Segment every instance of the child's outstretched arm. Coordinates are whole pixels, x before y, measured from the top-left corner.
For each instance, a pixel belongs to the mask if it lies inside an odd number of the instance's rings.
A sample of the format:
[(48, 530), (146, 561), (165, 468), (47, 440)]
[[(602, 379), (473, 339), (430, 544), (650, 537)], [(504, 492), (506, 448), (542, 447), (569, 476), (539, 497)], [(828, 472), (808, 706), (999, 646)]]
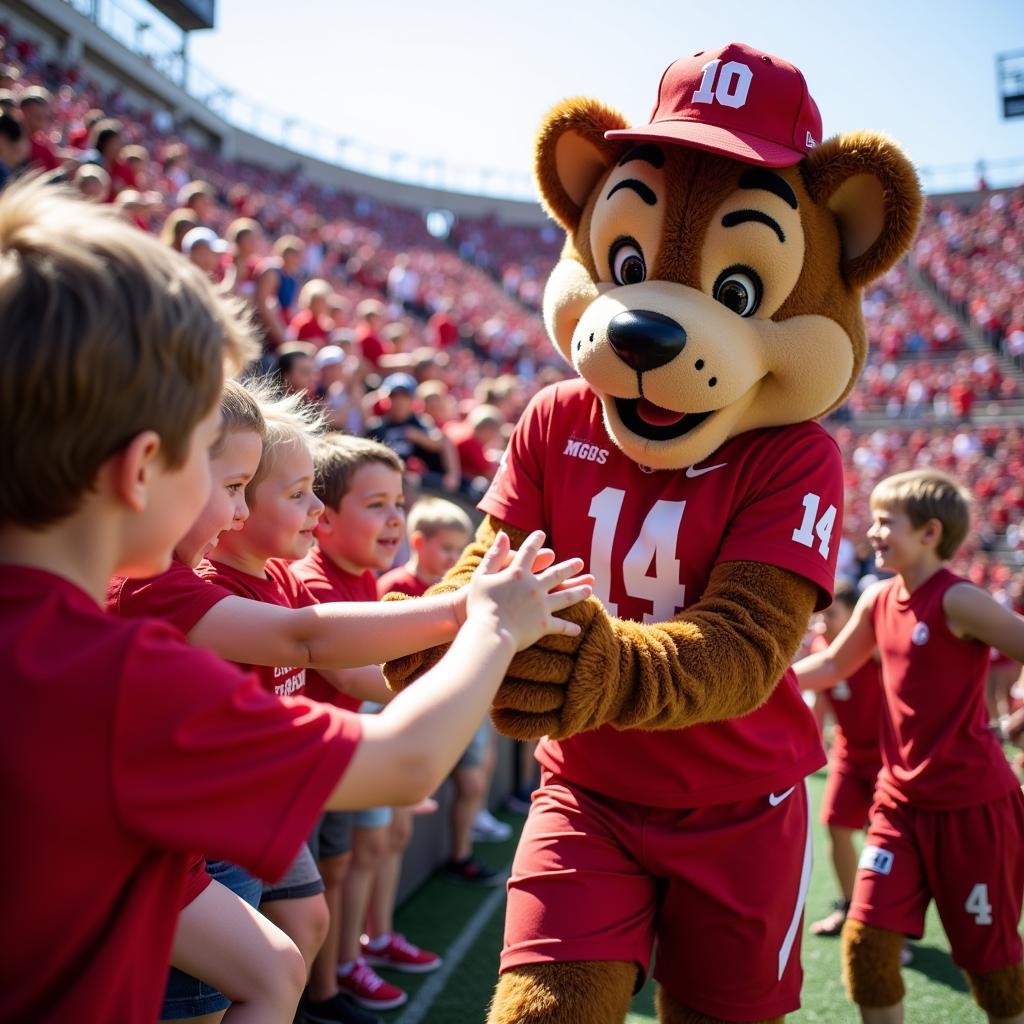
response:
[(867, 589), (860, 597), (849, 620), (827, 649), (810, 655), (796, 662), (793, 667), (801, 690), (810, 691), (828, 690), (860, 668), (876, 651), (876, 641), (871, 620), (871, 613), (878, 587), (875, 585)]
[(433, 791), (454, 765), (483, 718), (515, 652), (548, 634), (574, 636), (580, 627), (554, 615), (591, 595), (591, 576), (570, 578), (582, 568), (582, 560), (572, 559), (534, 574), (531, 570), (540, 551), (544, 535), (536, 531), (510, 558), (508, 537), (502, 533), (484, 557), (467, 590), (467, 618), (446, 656), (415, 685), (400, 694), (378, 715), (365, 718), (362, 738), (350, 765), (326, 805), (331, 810), (414, 803)]
[(289, 665), (314, 669), (353, 668), (379, 663), (453, 640), (464, 615), (464, 601), (452, 593), (413, 601), (382, 604), (377, 602), (332, 602), (293, 610), (233, 595), (216, 603), (188, 633), (189, 643), (212, 650), (227, 660), (256, 665)]
[(975, 585), (964, 582), (950, 587), (943, 596), (943, 610), (950, 630), (960, 639), (973, 639), (989, 645), (1016, 661), (1024, 661), (1024, 618), (1000, 605), (992, 596)]

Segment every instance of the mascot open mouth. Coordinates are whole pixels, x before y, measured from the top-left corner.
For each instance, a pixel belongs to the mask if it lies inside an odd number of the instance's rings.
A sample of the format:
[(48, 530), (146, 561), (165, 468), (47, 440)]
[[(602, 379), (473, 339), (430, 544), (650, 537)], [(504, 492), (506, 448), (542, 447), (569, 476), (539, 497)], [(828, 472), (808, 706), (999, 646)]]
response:
[(624, 426), (633, 433), (648, 440), (670, 440), (680, 437), (696, 427), (711, 415), (711, 411), (699, 413), (685, 413), (659, 407), (645, 398), (626, 399), (622, 398), (615, 398), (615, 406)]

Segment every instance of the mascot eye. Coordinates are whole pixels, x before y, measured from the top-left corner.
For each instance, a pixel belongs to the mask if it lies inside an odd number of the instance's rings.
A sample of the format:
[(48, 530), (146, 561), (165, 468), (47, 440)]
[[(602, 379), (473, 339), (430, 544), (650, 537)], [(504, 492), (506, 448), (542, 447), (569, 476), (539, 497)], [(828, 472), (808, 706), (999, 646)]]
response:
[(610, 260), (613, 280), (620, 285), (633, 285), (643, 282), (646, 278), (646, 266), (642, 252), (633, 239), (622, 239), (613, 244), (610, 256)]
[(745, 317), (752, 316), (760, 304), (762, 293), (762, 285), (759, 276), (750, 268), (732, 267), (720, 274), (713, 288), (712, 297), (740, 316)]

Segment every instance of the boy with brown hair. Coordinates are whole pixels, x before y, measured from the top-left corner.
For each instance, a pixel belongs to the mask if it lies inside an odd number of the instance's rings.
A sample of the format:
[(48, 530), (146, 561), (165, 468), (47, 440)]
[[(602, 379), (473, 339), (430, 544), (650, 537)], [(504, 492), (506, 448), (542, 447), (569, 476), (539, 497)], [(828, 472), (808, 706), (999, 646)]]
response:
[(826, 650), (801, 659), (794, 667), (802, 689), (828, 689), (857, 670), (877, 651), (882, 664), (882, 765), (843, 937), (844, 973), (848, 992), (867, 1024), (898, 1024), (904, 1019), (900, 955), (905, 936), (921, 938), (927, 906), (934, 897), (951, 945), (953, 960), (966, 972), (976, 1001), (992, 1022), (1024, 1022), (1024, 972), (1018, 924), (1024, 893), (1024, 797), (987, 718), (984, 695), (990, 645), (1016, 659), (1024, 658), (1024, 621), (946, 566), (969, 530), (969, 495), (952, 477), (926, 468), (898, 474), (881, 481), (871, 494), (872, 525), (868, 531), (878, 569), (897, 574), (866, 589), (846, 626)]
[[(404, 990), (381, 979), (370, 966), (361, 936), (365, 925), (375, 938), (382, 931), (385, 942), (376, 952), (394, 948), (395, 958), (389, 965), (421, 973), (440, 967), (440, 957), (390, 933), (402, 855), (412, 835), (411, 809), (382, 806), (347, 815), (327, 814), (319, 832), (319, 858), (332, 916), (331, 927), (311, 979), (311, 996), (324, 999), (340, 989), (365, 1009), (387, 1011), (407, 1001)], [(318, 546), (291, 569), (321, 601), (363, 601), (376, 599), (376, 572), (392, 565), (405, 535), (405, 503), (401, 460), (390, 448), (368, 439), (335, 434), (326, 438), (317, 449), (314, 491), (325, 507), (316, 528)], [(310, 695), (355, 709), (358, 704), (330, 689), (311, 674)], [(379, 702), (390, 697), (378, 665), (366, 666), (366, 679), (382, 688)]]
[(151, 576), (166, 570), (174, 547), (205, 504), (210, 485), (207, 449), (217, 440), (224, 362), (236, 368), (252, 353), (251, 338), (230, 304), (184, 260), (107, 211), (35, 181), (11, 187), (0, 196), (0, 428), (19, 443), (0, 448), (0, 653), (7, 668), (0, 770), (15, 829), (3, 846), (0, 868), (18, 883), (18, 895), (7, 901), (0, 973), (0, 1019), (151, 1022), (158, 1011), (176, 921), (194, 851), (205, 850), (273, 879), (284, 871), (322, 808), (418, 800), (442, 779), (486, 710), (515, 649), (547, 631), (572, 631), (552, 614), (579, 599), (586, 585), (550, 594), (579, 564), (530, 573), (541, 544), (509, 561), (507, 540), (495, 546), (455, 642), (462, 652), (419, 700), (398, 697), (377, 721), (361, 723), (335, 710), (265, 693), (254, 678), (184, 643), (180, 633), (158, 622), (116, 620), (100, 608), (112, 574)]

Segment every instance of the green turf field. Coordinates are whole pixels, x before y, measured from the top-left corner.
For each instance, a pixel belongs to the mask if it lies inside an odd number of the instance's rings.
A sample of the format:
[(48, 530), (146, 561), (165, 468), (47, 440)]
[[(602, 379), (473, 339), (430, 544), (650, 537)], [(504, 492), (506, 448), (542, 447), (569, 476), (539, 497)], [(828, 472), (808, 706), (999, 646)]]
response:
[[(409, 1004), (384, 1016), (392, 1024), (482, 1024), (496, 977), (504, 909), (503, 890), (474, 890), (437, 875), (401, 907), (395, 926), (413, 940), (444, 954), (446, 965), (436, 975), (416, 976), (383, 973), (410, 992)], [(949, 959), (948, 945), (934, 909), (929, 914), (925, 938), (914, 946), (915, 962), (903, 971), (907, 990), (907, 1020), (934, 1024), (963, 1024), (984, 1019), (968, 996), (965, 980)], [(794, 1024), (856, 1024), (860, 1017), (844, 997), (839, 977), (839, 940), (814, 938), (805, 933), (802, 957), (805, 973), (802, 1009), (787, 1019)], [(807, 906), (807, 920), (825, 915), (835, 894), (831, 869), (824, 855), (824, 831), (819, 825), (815, 834), (815, 859)], [(644, 1024), (655, 1021), (652, 983), (635, 998), (629, 1024)], [(478, 854), (495, 865), (509, 864), (514, 848), (514, 839), (503, 845), (477, 846)], [(816, 812), (823, 791), (824, 771), (810, 779), (812, 804)], [(523, 821), (503, 816), (518, 826)]]

